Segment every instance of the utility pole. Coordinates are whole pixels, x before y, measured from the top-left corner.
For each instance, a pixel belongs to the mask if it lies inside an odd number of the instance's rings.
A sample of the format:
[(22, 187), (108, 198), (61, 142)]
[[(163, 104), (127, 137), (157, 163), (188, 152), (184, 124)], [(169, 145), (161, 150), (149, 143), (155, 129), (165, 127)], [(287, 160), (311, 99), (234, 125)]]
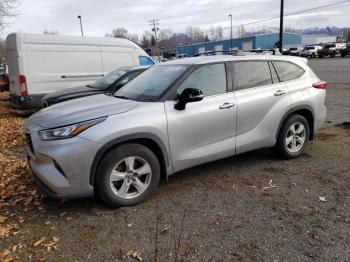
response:
[(159, 26), (158, 19), (151, 19), (153, 20), (149, 20), (150, 24), (151, 27), (152, 25), (152, 31), (153, 31), (155, 36), (156, 48), (158, 51), (158, 62), (160, 62), (160, 49), (158, 45), (158, 42), (157, 31), (159, 31), (159, 28), (155, 26)]
[(78, 15), (77, 18), (78, 18), (80, 22), (81, 32), (82, 36), (84, 36), (83, 31), (82, 23), (82, 19), (81, 15)]
[(281, 0), (280, 13), (280, 23), (279, 40), (279, 50), (282, 55), (283, 41), (283, 27), (284, 11), (284, 0)]
[(230, 42), (230, 52), (228, 53), (232, 52), (232, 47), (233, 49), (232, 42), (233, 35), (232, 26), (232, 14), (229, 15), (229, 16), (231, 20), (231, 27)]

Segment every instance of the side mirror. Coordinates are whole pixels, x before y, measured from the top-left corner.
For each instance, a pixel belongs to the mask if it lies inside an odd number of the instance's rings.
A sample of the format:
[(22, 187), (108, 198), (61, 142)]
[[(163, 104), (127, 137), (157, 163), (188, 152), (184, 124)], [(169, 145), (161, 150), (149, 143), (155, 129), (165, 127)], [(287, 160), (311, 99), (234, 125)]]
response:
[(179, 100), (178, 101), (174, 106), (175, 109), (178, 110), (184, 110), (186, 106), (187, 103), (192, 102), (201, 101), (204, 97), (202, 91), (198, 89), (194, 88), (185, 88), (179, 96)]

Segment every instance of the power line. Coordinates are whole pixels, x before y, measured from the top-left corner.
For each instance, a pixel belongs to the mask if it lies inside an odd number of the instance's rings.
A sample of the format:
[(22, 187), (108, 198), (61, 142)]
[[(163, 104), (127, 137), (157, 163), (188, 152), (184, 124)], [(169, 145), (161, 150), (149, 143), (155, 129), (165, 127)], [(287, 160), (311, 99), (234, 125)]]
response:
[[(284, 17), (292, 16), (295, 15), (305, 13), (316, 10), (320, 9), (337, 5), (350, 2), (350, 0), (345, 0), (341, 1), (328, 4), (315, 7), (298, 11), (293, 12), (285, 14)], [(242, 26), (246, 26), (255, 24), (267, 22), (275, 20), (280, 19), (280, 17), (275, 17), (273, 18), (269, 18), (257, 20), (250, 22), (237, 25), (233, 26), (234, 28), (238, 28)], [(230, 29), (230, 27), (223, 27), (222, 30)], [(209, 33), (212, 31), (210, 30), (207, 30), (202, 33)], [(175, 26), (178, 27), (179, 27), (179, 25)]]
[[(329, 4), (311, 8), (298, 11), (286, 14), (284, 17), (292, 16), (294, 15), (308, 12), (332, 6), (350, 2), (350, 0), (345, 0), (343, 1), (337, 2)], [(264, 19), (258, 20), (251, 22), (234, 26), (235, 27), (245, 26), (254, 24), (266, 22), (276, 20), (280, 18), (281, 17), (273, 17), (275, 18)], [(231, 27), (226, 27), (222, 29), (228, 29)], [(211, 31), (207, 31), (203, 33), (210, 32)]]

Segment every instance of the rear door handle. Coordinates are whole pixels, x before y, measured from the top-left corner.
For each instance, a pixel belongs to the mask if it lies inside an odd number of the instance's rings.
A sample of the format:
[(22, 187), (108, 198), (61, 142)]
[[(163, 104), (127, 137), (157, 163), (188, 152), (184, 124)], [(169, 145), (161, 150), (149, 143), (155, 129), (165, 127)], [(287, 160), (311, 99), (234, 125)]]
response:
[(228, 109), (232, 107), (234, 107), (235, 104), (233, 103), (226, 103), (222, 104), (219, 108), (220, 109)]
[(286, 90), (277, 90), (274, 94), (274, 96), (280, 96), (285, 94), (286, 92)]

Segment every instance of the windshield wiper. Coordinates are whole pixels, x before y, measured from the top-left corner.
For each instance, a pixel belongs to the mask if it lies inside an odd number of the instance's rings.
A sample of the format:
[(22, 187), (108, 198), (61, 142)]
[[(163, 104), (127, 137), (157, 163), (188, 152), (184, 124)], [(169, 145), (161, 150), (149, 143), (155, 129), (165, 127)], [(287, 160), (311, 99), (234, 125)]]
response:
[(125, 96), (121, 96), (115, 95), (114, 97), (128, 100), (133, 100), (130, 98)]

